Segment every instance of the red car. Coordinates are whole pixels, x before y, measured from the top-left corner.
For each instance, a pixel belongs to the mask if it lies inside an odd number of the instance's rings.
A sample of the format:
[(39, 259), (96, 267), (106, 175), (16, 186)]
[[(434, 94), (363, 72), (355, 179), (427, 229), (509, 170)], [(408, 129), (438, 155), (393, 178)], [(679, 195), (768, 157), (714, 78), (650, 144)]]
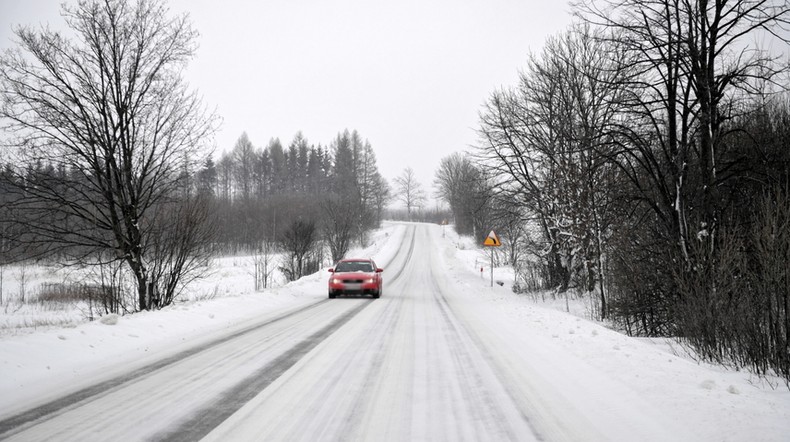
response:
[(372, 259), (343, 259), (336, 264), (335, 268), (328, 270), (332, 274), (329, 279), (328, 286), (328, 298), (334, 298), (339, 295), (348, 294), (363, 295), (367, 294), (371, 295), (375, 298), (379, 298), (382, 294), (383, 282), (381, 274), (384, 269), (378, 268)]

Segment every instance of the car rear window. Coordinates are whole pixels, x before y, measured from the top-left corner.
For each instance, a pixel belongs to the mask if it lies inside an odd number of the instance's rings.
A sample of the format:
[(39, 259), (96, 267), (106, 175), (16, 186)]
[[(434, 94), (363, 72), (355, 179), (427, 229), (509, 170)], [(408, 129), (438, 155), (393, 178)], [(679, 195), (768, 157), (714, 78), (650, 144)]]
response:
[(374, 272), (372, 264), (368, 261), (343, 261), (338, 263), (335, 269), (336, 272)]

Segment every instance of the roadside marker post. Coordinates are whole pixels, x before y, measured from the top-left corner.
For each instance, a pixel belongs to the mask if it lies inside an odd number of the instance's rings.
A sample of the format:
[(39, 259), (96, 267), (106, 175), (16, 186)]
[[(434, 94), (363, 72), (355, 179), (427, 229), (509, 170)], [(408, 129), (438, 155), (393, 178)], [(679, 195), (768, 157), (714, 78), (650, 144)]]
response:
[[(493, 247), (501, 247), (501, 242), (499, 238), (496, 234), (494, 230), (491, 230), (489, 234), (486, 238), (483, 243), (484, 246), (491, 247), (491, 253), (490, 257), (491, 261), (491, 267), (490, 272), (491, 278), (490, 286), (493, 287), (493, 278), (494, 256), (494, 251)], [(482, 275), (482, 267), (481, 269), (481, 277)]]

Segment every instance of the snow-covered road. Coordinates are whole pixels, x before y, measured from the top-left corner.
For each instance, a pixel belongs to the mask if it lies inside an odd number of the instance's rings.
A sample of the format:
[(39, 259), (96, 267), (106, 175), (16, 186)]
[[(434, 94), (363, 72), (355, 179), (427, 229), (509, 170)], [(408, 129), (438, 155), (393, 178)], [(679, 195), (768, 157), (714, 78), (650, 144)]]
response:
[(210, 440), (534, 440), (529, 420), (497, 373), (449, 307), (440, 290), (439, 280), (444, 270), (434, 252), (435, 248), (426, 226), (411, 226), (405, 236), (401, 253), (386, 267), (395, 277), (388, 280), (385, 295), (379, 301), (371, 302), (350, 321), (322, 343), (317, 348), (210, 434)]
[(698, 440), (706, 434), (651, 402), (611, 374), (559, 345), (560, 340), (526, 332), (517, 315), (503, 315), (499, 307), (481, 297), (479, 279), (456, 268), (458, 262), (437, 226), (409, 224), (399, 229), (375, 258), (385, 269), (385, 290), (381, 299), (356, 298), (324, 299), (324, 275), (319, 275), (311, 286), (322, 293), (289, 309), (231, 328), (215, 330), (190, 345), (177, 347), (99, 382), (10, 414), (0, 413), (0, 439), (17, 440), (342, 440), (520, 440), (579, 441), (640, 440)]

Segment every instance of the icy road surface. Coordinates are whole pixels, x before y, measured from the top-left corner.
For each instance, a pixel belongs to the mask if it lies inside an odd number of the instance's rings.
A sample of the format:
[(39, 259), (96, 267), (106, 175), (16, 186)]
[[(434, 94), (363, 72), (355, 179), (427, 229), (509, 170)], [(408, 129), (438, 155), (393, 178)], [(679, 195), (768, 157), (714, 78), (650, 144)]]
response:
[[(440, 244), (442, 231), (433, 225), (408, 225), (389, 239), (400, 243), (384, 249), (391, 252), (375, 257), (385, 269), (385, 289), (381, 299), (356, 298), (316, 299), (285, 312), (203, 338), (197, 345), (187, 346), (94, 384), (14, 413), (0, 413), (0, 439), (25, 441), (40, 440), (305, 440), (496, 441), (500, 440), (597, 441), (637, 440), (676, 441), (697, 439), (685, 423), (672, 419), (625, 384), (567, 352), (545, 337), (527, 335), (512, 317), (507, 317), (476, 295), (476, 289), (453, 271), (452, 250)], [(324, 291), (322, 282), (314, 285)]]

